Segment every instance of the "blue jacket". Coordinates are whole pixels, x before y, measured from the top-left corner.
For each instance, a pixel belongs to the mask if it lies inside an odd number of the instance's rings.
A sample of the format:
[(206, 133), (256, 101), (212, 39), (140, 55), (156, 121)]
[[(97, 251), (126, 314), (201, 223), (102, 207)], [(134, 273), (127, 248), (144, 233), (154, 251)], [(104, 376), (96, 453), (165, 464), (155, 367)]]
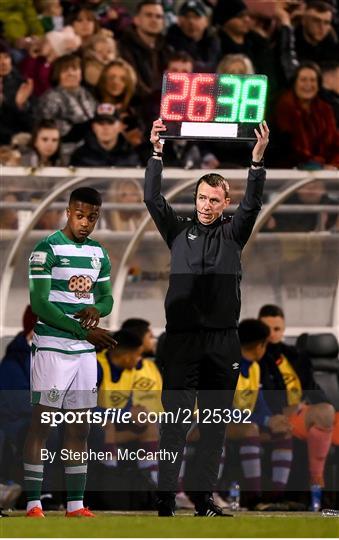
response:
[(5, 355), (0, 365), (0, 421), (12, 421), (30, 415), (32, 410), (30, 403), (30, 359), (31, 349), (22, 331), (9, 343)]

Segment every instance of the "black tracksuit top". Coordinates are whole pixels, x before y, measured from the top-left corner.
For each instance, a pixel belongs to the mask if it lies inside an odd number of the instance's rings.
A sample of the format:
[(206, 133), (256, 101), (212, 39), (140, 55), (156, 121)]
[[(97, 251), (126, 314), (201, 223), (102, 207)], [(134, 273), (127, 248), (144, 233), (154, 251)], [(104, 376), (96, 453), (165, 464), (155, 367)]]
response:
[(191, 219), (179, 217), (161, 194), (162, 160), (150, 158), (146, 169), (144, 201), (159, 231), (171, 251), (171, 266), (169, 282), (165, 303), (167, 331), (178, 332), (199, 329), (224, 329), (237, 327), (240, 313), (241, 252), (250, 235), (262, 204), (262, 195), (266, 174), (263, 168), (249, 170), (246, 193), (232, 219), (221, 217), (209, 226), (201, 225), (196, 216)]

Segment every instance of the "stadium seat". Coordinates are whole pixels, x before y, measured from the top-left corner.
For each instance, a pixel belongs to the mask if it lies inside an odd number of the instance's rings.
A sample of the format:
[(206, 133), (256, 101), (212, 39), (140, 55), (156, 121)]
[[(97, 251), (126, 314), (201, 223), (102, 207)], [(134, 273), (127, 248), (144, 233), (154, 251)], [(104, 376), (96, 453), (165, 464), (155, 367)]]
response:
[(325, 393), (328, 398), (332, 403), (337, 411), (339, 411), (339, 369), (338, 342), (336, 338), (332, 333), (312, 334), (303, 333), (297, 339), (296, 345), (299, 351), (307, 353), (312, 363), (314, 371), (314, 377), (316, 381)]

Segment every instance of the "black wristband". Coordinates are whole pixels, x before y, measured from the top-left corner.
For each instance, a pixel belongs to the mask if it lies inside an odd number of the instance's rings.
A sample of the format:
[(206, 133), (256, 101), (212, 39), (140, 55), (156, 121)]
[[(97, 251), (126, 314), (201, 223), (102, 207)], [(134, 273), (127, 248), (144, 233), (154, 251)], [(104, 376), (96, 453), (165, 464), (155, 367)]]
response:
[(261, 160), (257, 162), (258, 161), (251, 160), (251, 165), (255, 166), (256, 167), (264, 167), (264, 158), (261, 159)]
[(153, 157), (163, 157), (163, 152), (155, 151), (154, 149), (152, 156), (153, 154)]

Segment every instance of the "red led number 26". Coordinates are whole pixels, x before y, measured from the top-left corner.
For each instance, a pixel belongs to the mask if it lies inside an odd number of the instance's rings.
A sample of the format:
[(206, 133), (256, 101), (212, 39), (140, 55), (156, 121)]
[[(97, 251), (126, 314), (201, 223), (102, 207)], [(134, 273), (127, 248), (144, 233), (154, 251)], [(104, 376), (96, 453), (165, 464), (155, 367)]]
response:
[[(199, 94), (201, 85), (207, 86), (211, 85), (211, 94), (213, 94), (215, 79), (212, 75), (198, 74), (190, 78), (186, 73), (168, 73), (168, 81), (175, 83), (180, 85), (177, 93), (167, 93), (162, 101), (161, 112), (160, 116), (169, 121), (183, 121), (185, 117), (192, 122), (207, 122), (213, 119), (214, 115), (214, 99), (212, 96)], [(182, 105), (177, 108), (177, 112), (172, 111), (174, 102)], [(187, 113), (184, 112), (187, 106)]]

